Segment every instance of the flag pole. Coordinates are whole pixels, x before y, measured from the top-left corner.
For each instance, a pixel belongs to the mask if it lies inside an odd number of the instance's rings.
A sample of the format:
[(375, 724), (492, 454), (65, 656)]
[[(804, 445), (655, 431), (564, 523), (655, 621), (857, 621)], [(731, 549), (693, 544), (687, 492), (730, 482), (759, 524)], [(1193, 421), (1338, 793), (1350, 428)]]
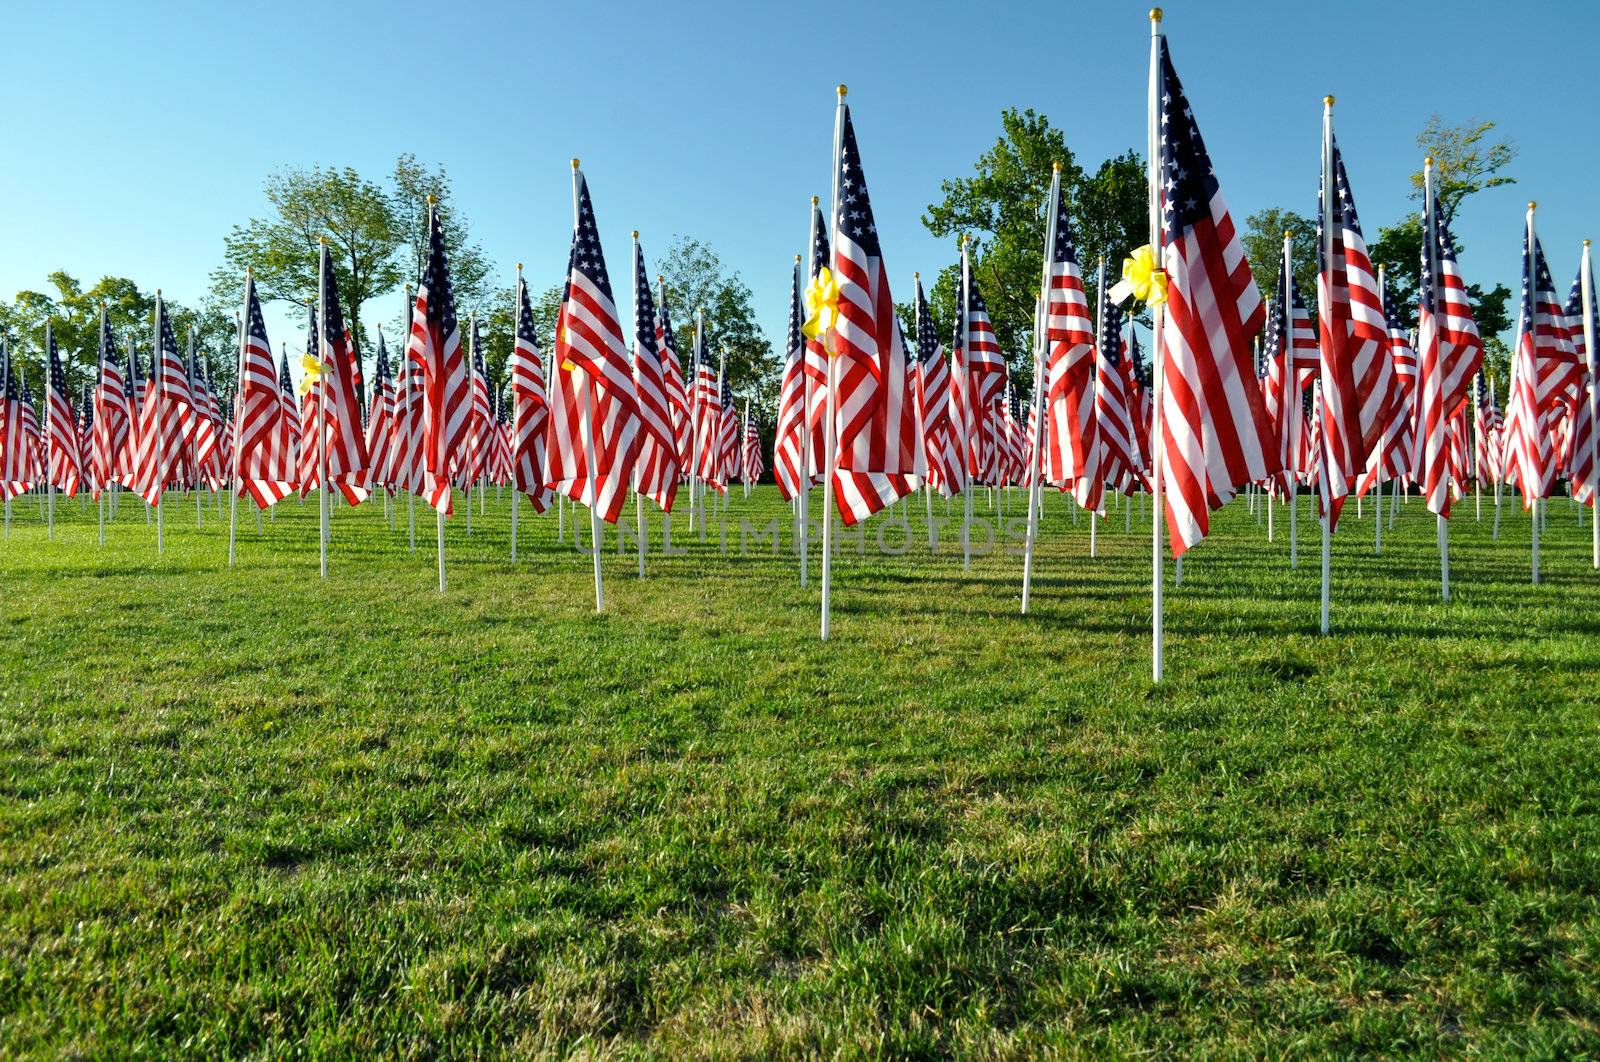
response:
[[(1318, 394), (1317, 409), (1321, 424), (1318, 441), (1319, 451), (1321, 510), (1320, 516), (1321, 546), (1320, 633), (1326, 635), (1330, 628), (1331, 554), (1331, 526), (1333, 518), (1333, 466), (1327, 458), (1331, 431), (1326, 414), (1328, 384), (1323, 380)], [(1333, 197), (1336, 193), (1332, 161), (1332, 109), (1335, 98), (1328, 94), (1324, 99), (1321, 170), (1322, 198), (1320, 210), (1322, 224), (1321, 253), (1329, 271), (1329, 282), (1325, 285), (1319, 283), (1319, 289), (1326, 289), (1328, 305), (1332, 305), (1333, 240)], [(1320, 371), (1327, 372), (1329, 351), (1324, 349)]]
[[(1153, 396), (1151, 433), (1152, 513), (1152, 679), (1159, 684), (1164, 676), (1163, 570), (1164, 550), (1161, 535), (1162, 514), (1164, 510), (1162, 457), (1163, 445), (1164, 301), (1153, 308), (1152, 367)], [(1159, 156), (1158, 103), (1160, 95), (1159, 64), (1162, 10), (1158, 6), (1150, 11), (1151, 43), (1147, 122), (1147, 155), (1149, 230), (1151, 246), (1161, 260), (1161, 226), (1159, 192)]]
[(1480, 459), (1483, 448), (1483, 434), (1484, 426), (1482, 422), (1481, 389), (1482, 375), (1481, 371), (1474, 375), (1472, 392), (1474, 433), (1471, 453), (1474, 485), (1475, 523), (1482, 523), (1482, 502), (1481, 481), (1483, 473)]
[[(805, 346), (806, 338), (802, 332), (800, 357), (803, 392), (801, 451), (801, 478), (797, 502), (800, 587), (806, 589), (808, 582), (809, 539), (808, 499), (812, 484), (812, 438), (810, 426), (813, 398), (810, 374), (807, 370), (806, 361), (808, 354)], [(815, 262), (810, 260), (814, 251), (818, 196), (812, 196), (812, 209), (808, 216), (808, 238), (806, 254), (807, 258), (805, 281), (808, 285), (811, 277), (815, 272)], [(796, 273), (801, 269), (801, 258), (797, 254), (795, 264)], [(797, 276), (796, 289), (801, 290), (800, 280)]]
[[(691, 464), (689, 482), (690, 492), (690, 532), (694, 531), (702, 503), (698, 496), (701, 486), (698, 470), (699, 462), (699, 358), (704, 342), (703, 307), (695, 307), (695, 329), (692, 353), (694, 364), (691, 378), (690, 407)], [(704, 541), (703, 522), (700, 540)]]
[[(604, 608), (600, 519), (598, 513), (598, 480), (594, 442), (594, 429), (593, 404), (588, 373), (575, 367), (567, 371), (581, 374), (580, 380), (584, 399), (583, 441), (585, 449), (585, 467), (588, 479), (591, 536), (596, 602), (596, 613), (603, 612)], [(579, 222), (579, 183), (581, 175), (579, 159), (572, 158), (572, 191), (575, 232)]]
[[(239, 473), (240, 443), (240, 422), (242, 411), (240, 399), (240, 388), (243, 380), (245, 345), (245, 320), (242, 314), (239, 319), (237, 364), (235, 389), (232, 469), (233, 473), (230, 496), (228, 567), (234, 567), (236, 560), (236, 536), (237, 504), (241, 481)], [(248, 312), (253, 276), (251, 267), (247, 266), (244, 299), (244, 313)]]
[[(1540, 500), (1537, 494), (1538, 485), (1532, 485), (1535, 492), (1531, 507), (1531, 582), (1537, 585), (1540, 581)], [(1532, 275), (1532, 264), (1536, 240), (1534, 220), (1536, 202), (1529, 202), (1526, 215), (1526, 234), (1528, 249), (1525, 282), (1527, 290), (1535, 292), (1538, 278)], [(1526, 481), (1530, 478), (1526, 470), (1519, 470), (1519, 478), (1523, 480), (1525, 494), (1531, 485)], [(1523, 323), (1531, 336), (1535, 331), (1535, 321), (1530, 319)], [(1528, 411), (1530, 416), (1537, 418), (1537, 409)], [(1537, 397), (1537, 378), (1532, 386)], [(1536, 293), (1529, 301), (1536, 301)]]
[(1600, 441), (1596, 441), (1600, 432), (1600, 400), (1597, 395), (1596, 365), (1597, 361), (1594, 299), (1590, 240), (1584, 239), (1581, 264), (1582, 306), (1586, 364), (1589, 376), (1590, 436), (1590, 480), (1591, 500), (1594, 510), (1591, 520), (1592, 550), (1592, 567), (1600, 571), (1600, 462)]
[(327, 257), (325, 236), (319, 236), (319, 271), (317, 355), (319, 366), (314, 383), (317, 388), (316, 414), (318, 418), (319, 506), (320, 533), (319, 538), (320, 573), (322, 578), (327, 579), (327, 550), (329, 538), (329, 518), (326, 397), (325, 382), (322, 378), (329, 363), (327, 347), (326, 286)]
[[(1433, 181), (1433, 160), (1431, 156), (1424, 159), (1424, 191), (1425, 225), (1424, 252), (1427, 256), (1430, 289), (1429, 304), (1433, 306), (1436, 317), (1440, 312), (1438, 300), (1437, 220), (1437, 206)], [(1436, 528), (1441, 575), (1441, 597), (1444, 602), (1450, 601), (1448, 519), (1441, 513), (1436, 516)], [(1435, 386), (1443, 388), (1443, 368), (1436, 353), (1435, 358), (1438, 382)], [(1448, 432), (1447, 410), (1441, 407), (1440, 415), (1445, 421), (1443, 430)], [(1436, 322), (1434, 343), (1437, 344), (1438, 327)], [(1529, 230), (1531, 235), (1531, 211), (1530, 207)]]
[(1047, 208), (1040, 294), (1036, 302), (1034, 325), (1034, 384), (1032, 400), (1032, 418), (1035, 436), (1026, 482), (1029, 486), (1027, 535), (1025, 545), (1021, 613), (1027, 615), (1031, 601), (1031, 585), (1041, 503), (1042, 479), (1039, 466), (1042, 453), (1044, 426), (1043, 406), (1044, 378), (1047, 347), (1047, 309), (1052, 280), (1053, 253), (1057, 234), (1062, 163), (1058, 160), (1052, 163), (1052, 175)]
[[(194, 382), (198, 379), (195, 362), (196, 347), (195, 340), (197, 330), (191, 322), (187, 334), (186, 366), (191, 394), (191, 410), (194, 410), (193, 393)], [(202, 526), (202, 496), (201, 473), (197, 446), (191, 445), (190, 451), (194, 462), (192, 483), (196, 506), (196, 526), (199, 531)], [(193, 414), (197, 418), (204, 413)]]
[[(511, 528), (510, 559), (513, 566), (517, 561), (518, 523), (519, 498), (520, 492), (515, 482), (515, 470), (513, 470), (513, 487), (511, 511)], [(516, 282), (514, 288), (514, 301), (512, 318), (513, 324), (513, 345), (515, 346), (520, 313), (524, 295), (523, 264), (519, 261), (516, 265)], [(514, 403), (516, 391), (513, 384), (513, 397)]]
[[(1281, 331), (1283, 347), (1285, 380), (1284, 412), (1295, 441), (1290, 448), (1297, 458), (1300, 453), (1305, 427), (1302, 391), (1295, 365), (1293, 332), (1294, 324), (1292, 307), (1287, 296), (1278, 308), (1282, 321)], [(1297, 571), (1298, 551), (1297, 519), (1299, 483), (1298, 470), (1294, 468), (1286, 476), (1286, 501), (1290, 517), (1290, 568)], [(1285, 277), (1292, 277), (1292, 234), (1284, 230), (1282, 269)], [(1288, 416), (1292, 395), (1293, 417)], [(1285, 293), (1290, 289), (1286, 282)]]
[(957, 312), (962, 334), (960, 340), (963, 353), (961, 389), (962, 399), (962, 431), (961, 458), (963, 469), (963, 522), (962, 527), (963, 573), (971, 573), (970, 535), (973, 516), (971, 470), (968, 466), (969, 451), (973, 443), (973, 425), (974, 421), (973, 400), (970, 385), (970, 352), (967, 348), (968, 341), (967, 314), (970, 301), (970, 265), (967, 247), (968, 237), (964, 233), (961, 238), (961, 286), (959, 291)]
[[(160, 374), (160, 362), (162, 355), (160, 324), (164, 310), (160, 290), (156, 289), (156, 313), (154, 317), (151, 374), (146, 389), (146, 402), (155, 400)], [(163, 506), (165, 483), (159, 483), (160, 490), (155, 507), (158, 557), (164, 554), (164, 535)], [(160, 462), (157, 454), (160, 447), (162, 430), (158, 414), (154, 428), (157, 437), (152, 442), (152, 458), (159, 468)], [(147, 502), (147, 527), (149, 518), (149, 507)]]
[[(664, 555), (670, 555), (671, 545), (671, 535), (672, 513), (669, 508), (663, 512), (663, 543)], [(663, 321), (667, 312), (666, 301), (666, 288), (664, 275), (658, 275), (658, 283), (661, 294), (660, 304)], [(680, 483), (684, 471), (680, 468), (677, 473)], [(678, 445), (674, 433), (674, 448)], [(692, 422), (689, 426), (692, 434)], [(673, 501), (676, 502), (676, 494)]]
[[(837, 322), (833, 321), (824, 334), (828, 376), (827, 408), (824, 429), (825, 446), (823, 516), (823, 543), (820, 638), (823, 642), (829, 639), (830, 631), (833, 552), (834, 494), (833, 480), (838, 458), (836, 430), (838, 372), (834, 333)], [(830, 198), (830, 252), (837, 267), (838, 251), (839, 172), (842, 148), (842, 132), (848, 87), (840, 83), (837, 87), (836, 117), (833, 141), (832, 170), (832, 194)]]
[[(48, 539), (53, 542), (53, 521), (55, 505), (56, 486), (47, 461), (44, 471), (48, 486)], [(49, 365), (46, 369), (46, 438), (49, 443), (49, 454), (53, 457), (56, 446), (52, 433), (48, 430), (49, 418), (49, 411), (51, 407), (51, 393), (54, 388), (54, 381), (50, 379)], [(48, 357), (52, 341), (52, 321), (47, 318), (45, 324), (45, 349)], [(72, 430), (71, 425), (67, 425), (67, 430)]]
[[(643, 495), (638, 491), (637, 470), (636, 471), (635, 489), (638, 563), (638, 578), (645, 579), (646, 552), (645, 548), (646, 522)], [(639, 230), (632, 230), (632, 248), (633, 276), (637, 279), (640, 269)], [(637, 331), (639, 304), (637, 284), (633, 288), (633, 317)], [(635, 363), (635, 373), (638, 374), (638, 358), (637, 351), (638, 337), (636, 333), (634, 340), (636, 350)]]
[[(1383, 474), (1386, 457), (1384, 442), (1380, 435), (1375, 461), (1374, 486), (1375, 491), (1374, 522), (1375, 556), (1382, 556), (1382, 528), (1384, 516), (1383, 495)], [(1387, 333), (1388, 312), (1384, 265), (1378, 264), (1377, 269), (1378, 290)], [(1387, 335), (1384, 344), (1387, 346)]]

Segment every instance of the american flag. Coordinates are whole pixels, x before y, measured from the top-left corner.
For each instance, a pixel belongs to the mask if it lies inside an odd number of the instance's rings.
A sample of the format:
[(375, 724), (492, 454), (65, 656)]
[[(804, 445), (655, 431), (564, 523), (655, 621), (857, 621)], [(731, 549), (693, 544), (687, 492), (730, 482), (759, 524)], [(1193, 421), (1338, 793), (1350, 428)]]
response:
[(1150, 435), (1152, 406), (1149, 391), (1145, 384), (1143, 364), (1136, 332), (1130, 327), (1128, 332), (1127, 357), (1122, 361), (1129, 403), (1130, 416), (1134, 425), (1133, 451), (1130, 455), (1148, 488), (1150, 469)]
[(366, 441), (372, 486), (386, 488), (392, 496), (396, 488), (391, 475), (395, 438), (397, 393), (389, 362), (384, 338), (380, 327), (377, 337), (374, 385), (367, 426)]
[(717, 444), (721, 477), (724, 488), (741, 476), (742, 435), (731, 387), (725, 373), (722, 385), (721, 408), (717, 431)]
[(1136, 441), (1123, 364), (1125, 356), (1122, 338), (1123, 314), (1120, 308), (1108, 301), (1105, 307), (1097, 350), (1095, 391), (1097, 435), (1100, 449), (1098, 475), (1126, 495), (1143, 478), (1136, 459)]
[(1467, 384), (1482, 364), (1483, 348), (1457, 264), (1454, 247), (1446, 222), (1427, 211), (1421, 267), (1418, 342), (1419, 371), (1414, 454), (1411, 476), (1421, 479), (1428, 510), (1448, 518), (1451, 500), (1446, 436), (1449, 418), (1466, 396)]
[(554, 344), (555, 382), (547, 443), (552, 485), (561, 493), (590, 505), (608, 522), (615, 523), (623, 505), (637, 454), (641, 420), (631, 369), (606, 267), (587, 185), (581, 171), (574, 169), (576, 215), (567, 276)]
[(234, 472), (235, 489), (249, 495), (262, 510), (284, 498), (292, 491), (293, 468), (284, 416), (282, 398), (254, 278), (247, 275), (244, 302), (243, 330), (236, 397)]
[(545, 512), (553, 495), (547, 482), (546, 431), (549, 413), (542, 351), (538, 344), (526, 283), (519, 274), (517, 284), (513, 348), (507, 363), (513, 397), (513, 477), (516, 489), (526, 495), (536, 512)]
[(985, 304), (969, 269), (964, 269), (965, 290), (959, 298), (958, 329), (955, 372), (959, 382), (957, 418), (964, 429), (963, 447), (965, 467), (970, 481), (985, 482), (991, 479), (993, 444), (990, 409), (1009, 376)]
[[(1525, 232), (1522, 302), (1512, 368), (1512, 394), (1506, 419), (1508, 474), (1514, 475), (1523, 495), (1525, 508), (1531, 508), (1534, 499), (1548, 497), (1555, 477), (1553, 434), (1561, 390), (1566, 383), (1568, 367), (1576, 361), (1564, 310), (1558, 298), (1539, 240)], [(1429, 467), (1430, 509), (1432, 505), (1433, 468)]]
[(695, 446), (698, 457), (696, 473), (702, 482), (718, 490), (725, 490), (725, 479), (718, 442), (721, 419), (721, 386), (720, 371), (711, 358), (706, 328), (702, 324), (697, 331), (695, 341), (695, 381), (691, 398), (695, 425)]
[(351, 507), (358, 504), (370, 494), (370, 465), (363, 430), (352, 347), (340, 305), (336, 278), (327, 247), (324, 243), (321, 247), (322, 261), (320, 271), (323, 287), (320, 297), (323, 310), (321, 345), (318, 352), (323, 368), (317, 382), (322, 413), (325, 420), (328, 451), (326, 456), (328, 479), (338, 487)]
[(1281, 467), (1252, 367), (1250, 339), (1262, 329), (1263, 306), (1196, 123), (1172, 63), (1167, 40), (1160, 38), (1160, 162), (1162, 178), (1163, 264), (1168, 279), (1162, 367), (1162, 475), (1169, 535), (1174, 555), (1179, 556), (1209, 532), (1209, 509), (1219, 507), (1244, 483), (1264, 480)]
[(0, 337), (0, 494), (8, 500), (30, 487), (37, 476), (36, 458), (37, 448), (37, 421), (33, 422), (30, 433), (31, 408), (27, 405), (25, 390), (19, 379), (19, 368), (13, 364), (9, 346)]
[(506, 421), (505, 398), (502, 391), (497, 390), (494, 399), (494, 422), (486, 471), (487, 479), (499, 486), (513, 483), (513, 464), (511, 454), (510, 428)]
[(421, 394), (421, 461), (427, 500), (436, 510), (448, 516), (453, 512), (450, 472), (467, 439), (471, 398), (470, 375), (463, 353), (441, 222), (436, 211), (429, 209), (429, 251), (412, 310), (407, 358), (415, 362), (421, 377), (413, 382)]
[(834, 358), (836, 457), (833, 473), (835, 501), (847, 526), (873, 514), (916, 488), (925, 472), (914, 395), (908, 383), (908, 357), (899, 329), (849, 108), (842, 107), (842, 138), (837, 178), (838, 200), (834, 205), (836, 229), (832, 272), (839, 286), (838, 320), (831, 339)]
[[(1331, 507), (1325, 510), (1330, 530), (1336, 528), (1343, 504), (1380, 439), (1395, 400), (1391, 359), (1387, 355), (1387, 327), (1375, 274), (1365, 244), (1342, 156), (1330, 128), (1327, 134), (1325, 170), (1333, 175), (1331, 189), (1325, 180), (1319, 187), (1318, 284), (1321, 397), (1326, 405), (1322, 440), (1330, 473), (1326, 480)], [(1330, 217), (1333, 221), (1331, 232), (1324, 231), (1323, 224)]]
[(131, 420), (123, 376), (116, 363), (116, 347), (108, 316), (102, 310), (99, 343), (99, 371), (93, 399), (96, 409), (91, 447), (91, 461), (96, 469), (97, 478), (103, 487), (117, 481), (126, 483), (132, 472), (133, 458), (129, 441)]
[(82, 486), (98, 499), (103, 484), (92, 457), (94, 412), (89, 390), (85, 387), (80, 390), (76, 422), (79, 451), (82, 461), (83, 473)]
[(792, 285), (785, 360), (780, 386), (779, 403), (774, 449), (774, 479), (785, 502), (792, 500), (813, 483), (818, 464), (808, 464), (805, 449), (807, 438), (807, 391), (805, 371), (805, 339), (802, 332), (801, 279), (801, 263), (798, 255), (792, 273)]
[(1008, 386), (1008, 392), (1000, 402), (1003, 444), (998, 481), (1002, 485), (1021, 485), (1025, 471), (1024, 443), (1020, 415), (1020, 406), (1015, 388)]
[[(318, 420), (316, 410), (318, 387), (308, 375), (304, 380), (304, 387), (299, 399), (299, 406), (293, 421), (298, 430), (296, 479), (302, 500), (318, 487), (321, 481), (318, 457), (320, 450), (317, 434)], [(309, 327), (306, 343), (306, 356), (315, 359), (313, 354), (318, 348), (318, 328), (315, 304), (308, 302)]]
[(744, 481), (748, 484), (757, 481), (764, 471), (764, 467), (761, 454), (761, 442), (759, 430), (751, 418), (747, 402), (745, 415), (744, 438), (744, 445), (741, 457), (741, 469)]
[(1390, 313), (1387, 292), (1382, 292), (1387, 334), (1387, 356), (1391, 365), (1391, 384), (1393, 396), (1380, 440), (1369, 457), (1367, 468), (1358, 490), (1362, 496), (1379, 482), (1413, 474), (1413, 469), (1419, 466), (1415, 463), (1419, 365), (1417, 356), (1405, 331)]
[(1046, 310), (1046, 416), (1045, 479), (1060, 488), (1074, 487), (1081, 501), (1098, 474), (1095, 410), (1095, 329), (1074, 244), (1067, 208), (1057, 192), (1054, 244), (1051, 249)]
[[(811, 462), (813, 483), (820, 482), (825, 473), (825, 437), (823, 430), (828, 404), (828, 358), (823, 334), (819, 331), (817, 336), (805, 340), (803, 367), (809, 381), (809, 406), (807, 423), (813, 448)], [(815, 280), (823, 268), (831, 268), (831, 255), (827, 223), (817, 199), (813, 196), (812, 235), (806, 283)]]
[(423, 420), (423, 397), (419, 371), (414, 362), (408, 357), (402, 359), (393, 409), (394, 428), (385, 478), (395, 491), (404, 490), (414, 495), (422, 493), (425, 484)]
[(667, 289), (663, 278), (658, 278), (661, 286), (656, 322), (656, 341), (663, 368), (663, 378), (670, 405), (680, 479), (688, 475), (693, 459), (692, 419), (690, 402), (669, 313)]
[(667, 374), (672, 371), (665, 362), (658, 344), (655, 306), (642, 252), (635, 243), (635, 276), (633, 370), (641, 427), (634, 473), (634, 490), (655, 501), (665, 512), (671, 512), (680, 478), (673, 404)]
[(68, 395), (65, 378), (51, 325), (47, 323), (45, 328), (48, 375), (47, 402), (48, 480), (58, 489), (70, 497), (75, 495), (83, 478), (83, 462), (73, 403)]
[(494, 425), (494, 418), (490, 400), (480, 332), (476, 318), (472, 316), (469, 326), (470, 411), (468, 419), (467, 444), (457, 455), (457, 463), (453, 470), (455, 483), (469, 494), (473, 484), (486, 475)]
[[(1563, 456), (1573, 499), (1593, 507), (1595, 498), (1594, 439), (1594, 397), (1596, 353), (1588, 350), (1583, 318), (1582, 298), (1583, 268), (1581, 264), (1566, 306), (1570, 337), (1578, 362), (1569, 418), (1570, 427), (1567, 450)], [(1600, 317), (1591, 305), (1591, 326), (1600, 331)], [(1590, 286), (1593, 293), (1593, 278), (1591, 274)]]
[(288, 361), (288, 349), (286, 344), (282, 352), (278, 377), (280, 401), (280, 408), (277, 447), (280, 452), (291, 490), (299, 486), (301, 421)]
[(948, 498), (958, 494), (967, 480), (957, 441), (951, 406), (952, 384), (950, 366), (933, 324), (928, 303), (919, 280), (915, 289), (916, 334), (923, 427), (930, 485)]
[(163, 301), (158, 292), (155, 313), (155, 342), (151, 365), (152, 373), (139, 407), (138, 454), (135, 489), (150, 506), (158, 504), (174, 470), (185, 457), (186, 441), (184, 427), (192, 401), (186, 373)]
[(221, 449), (220, 412), (211, 393), (205, 367), (204, 354), (196, 351), (195, 334), (192, 328), (189, 335), (187, 356), (193, 401), (192, 430), (195, 483), (203, 481), (215, 490), (220, 490), (224, 474)]

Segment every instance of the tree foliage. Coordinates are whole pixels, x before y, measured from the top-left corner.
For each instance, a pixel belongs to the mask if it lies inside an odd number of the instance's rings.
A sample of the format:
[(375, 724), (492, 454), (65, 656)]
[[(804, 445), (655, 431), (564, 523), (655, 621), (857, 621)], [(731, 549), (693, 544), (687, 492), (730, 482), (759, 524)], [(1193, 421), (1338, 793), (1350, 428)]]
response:
[[(153, 342), (155, 292), (142, 291), (131, 278), (105, 276), (88, 288), (70, 274), (59, 269), (47, 276), (48, 291), (23, 290), (8, 303), (0, 300), (0, 329), (5, 332), (13, 357), (35, 395), (41, 395), (44, 383), (44, 330), (48, 320), (62, 363), (69, 395), (76, 401), (84, 390), (94, 387), (99, 347), (99, 313), (103, 304), (116, 339), (119, 362), (124, 359), (130, 341), (136, 344), (147, 365)], [(236, 369), (231, 355), (235, 334), (233, 320), (205, 305), (194, 309), (168, 299), (164, 302), (182, 349), (190, 327), (196, 328), (196, 352), (205, 358), (210, 380), (224, 393), (231, 391)]]
[(727, 267), (709, 243), (679, 234), (656, 261), (658, 274), (665, 277), (680, 355), (686, 373), (691, 373), (694, 310), (702, 308), (712, 353), (726, 349), (728, 381), (740, 403), (748, 397), (761, 410), (776, 409), (779, 381), (772, 345), (758, 322), (751, 303), (752, 293), (738, 272)]
[(972, 276), (988, 307), (999, 342), (1020, 387), (1031, 386), (1031, 357), (1035, 303), (1041, 280), (1045, 217), (1053, 164), (1061, 163), (1063, 199), (1072, 222), (1078, 257), (1093, 299), (1096, 264), (1104, 256), (1109, 274), (1118, 274), (1122, 257), (1148, 240), (1148, 219), (1144, 163), (1134, 150), (1103, 161), (1092, 173), (1086, 171), (1048, 118), (1034, 111), (1011, 108), (1001, 112), (1001, 136), (974, 164), (974, 175), (942, 181), (943, 200), (929, 206), (921, 221), (933, 236), (951, 238), (954, 263), (944, 266), (929, 289), (930, 311), (942, 333), (952, 326), (960, 275), (958, 238), (969, 235)]
[(1291, 236), (1291, 254), (1294, 279), (1309, 308), (1315, 313), (1317, 254), (1317, 235), (1315, 221), (1297, 212), (1281, 208), (1268, 208), (1247, 216), (1241, 242), (1263, 300), (1275, 298), (1280, 273), (1285, 231)]
[[(1435, 112), (1415, 140), (1420, 149), (1434, 160), (1435, 196), (1439, 216), (1448, 224), (1453, 222), (1457, 210), (1463, 200), (1479, 191), (1516, 183), (1516, 178), (1503, 172), (1516, 158), (1517, 150), (1509, 139), (1488, 139), (1496, 127), (1495, 122), (1474, 120), (1456, 125), (1449, 125)], [(1411, 177), (1413, 199), (1423, 199), (1423, 172), (1420, 168)]]

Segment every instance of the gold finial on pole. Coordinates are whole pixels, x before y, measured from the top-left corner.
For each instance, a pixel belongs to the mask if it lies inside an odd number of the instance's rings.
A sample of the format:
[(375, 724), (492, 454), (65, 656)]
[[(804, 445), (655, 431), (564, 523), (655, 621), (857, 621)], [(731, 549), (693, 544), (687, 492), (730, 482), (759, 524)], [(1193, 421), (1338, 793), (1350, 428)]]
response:
[(1324, 96), (1324, 105), (1331, 108), (1335, 102), (1335, 97), (1330, 94)]
[(571, 159), (571, 167), (575, 170), (579, 169), (580, 164), (580, 160), (575, 157)]
[(639, 236), (639, 230), (632, 230), (632, 239), (637, 240)]
[(1532, 211), (1536, 210), (1537, 206), (1536, 201), (1530, 201), (1528, 204), (1528, 210)]
[(837, 94), (842, 99), (848, 94), (848, 87), (842, 83), (837, 86)]
[(437, 197), (431, 193), (426, 196), (427, 204), (431, 207), (437, 203)]
[(1149, 21), (1158, 23), (1162, 21), (1163, 17), (1163, 9), (1159, 7), (1152, 7), (1149, 12)]

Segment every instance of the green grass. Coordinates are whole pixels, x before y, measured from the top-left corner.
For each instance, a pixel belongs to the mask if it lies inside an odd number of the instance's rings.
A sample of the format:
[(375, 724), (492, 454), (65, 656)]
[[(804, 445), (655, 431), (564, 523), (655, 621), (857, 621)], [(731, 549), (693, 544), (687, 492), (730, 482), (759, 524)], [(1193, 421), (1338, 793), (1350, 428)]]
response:
[[(1350, 518), (1334, 544), (1334, 635), (1317, 636), (1317, 546), (1310, 499), (1303, 500), (1299, 571), (1239, 503), (1227, 508), (1168, 596), (1168, 683), (1149, 683), (1149, 531), (1105, 524), (1096, 561), (1058, 495), (1049, 500), (1033, 616), (1018, 616), (1019, 562), (997, 553), (963, 575), (959, 554), (839, 560), (832, 644), (817, 641), (817, 588), (799, 589), (792, 558), (722, 556), (677, 527), (688, 556), (652, 559), (649, 579), (608, 554), (605, 616), (595, 616), (588, 559), (556, 544), (554, 516), (523, 519), (523, 563), (508, 564), (508, 508), (491, 495), (488, 516), (449, 526), (450, 590), (436, 592), (430, 523), (420, 507), (416, 556), (373, 506), (335, 511), (329, 580), (317, 579), (315, 504), (286, 503), (260, 539), (247, 521), (235, 573), (214, 511), (197, 533), (192, 500), (173, 501), (164, 558), (129, 498), (101, 550), (90, 513), (67, 501), (53, 545), (24, 501), (0, 553), (0, 1055), (40, 1057), (567, 1054), (682, 1056), (1469, 1053), (1552, 1057), (1600, 1053), (1600, 582), (1567, 501), (1551, 504), (1542, 586), (1528, 585), (1528, 521), (1509, 503), (1499, 543), (1463, 504), (1452, 529), (1455, 602), (1439, 603), (1433, 520), (1412, 500), (1374, 558), (1371, 519)], [(769, 487), (732, 512), (781, 513)]]

